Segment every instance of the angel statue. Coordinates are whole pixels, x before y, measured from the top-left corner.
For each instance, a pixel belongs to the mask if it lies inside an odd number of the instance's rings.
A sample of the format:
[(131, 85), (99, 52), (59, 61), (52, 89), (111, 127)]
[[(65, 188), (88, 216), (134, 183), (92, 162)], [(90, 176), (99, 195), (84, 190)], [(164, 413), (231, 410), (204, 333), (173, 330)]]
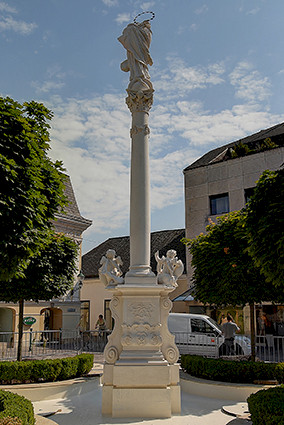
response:
[(153, 89), (148, 70), (148, 66), (153, 64), (149, 51), (152, 35), (150, 20), (145, 20), (141, 23), (135, 22), (130, 24), (124, 29), (122, 35), (117, 39), (127, 51), (127, 60), (121, 63), (121, 69), (126, 72), (130, 71), (130, 80), (128, 90), (135, 91), (145, 91)]
[(118, 284), (123, 284), (125, 280), (121, 277), (122, 273), (120, 267), (123, 263), (120, 256), (116, 257), (116, 252), (112, 249), (108, 249), (105, 256), (102, 257), (100, 262), (101, 266), (99, 269), (99, 276), (101, 281), (107, 286), (114, 286)]
[(155, 258), (157, 262), (158, 284), (163, 284), (170, 287), (177, 287), (177, 280), (182, 274), (184, 270), (184, 266), (181, 260), (177, 258), (175, 250), (168, 250), (166, 256), (159, 257), (159, 250), (155, 254)]

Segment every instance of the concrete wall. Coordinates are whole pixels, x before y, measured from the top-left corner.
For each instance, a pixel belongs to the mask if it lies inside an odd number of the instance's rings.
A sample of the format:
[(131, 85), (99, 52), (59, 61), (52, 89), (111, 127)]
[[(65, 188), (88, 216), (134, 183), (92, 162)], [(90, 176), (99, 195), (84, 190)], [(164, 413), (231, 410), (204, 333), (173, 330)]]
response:
[[(284, 160), (284, 148), (278, 148), (254, 154), (217, 163), (213, 163), (207, 166), (185, 171), (184, 177), (185, 187), (185, 207), (186, 237), (191, 238), (198, 236), (201, 232), (205, 232), (206, 227), (209, 223), (208, 219), (216, 220), (216, 216), (210, 214), (210, 205), (209, 196), (226, 193), (229, 193), (229, 212), (239, 210), (244, 207), (245, 203), (244, 190), (256, 186), (256, 182), (265, 169), (276, 170), (280, 168)], [(189, 276), (191, 276), (190, 259), (188, 256), (187, 269)]]
[[(85, 278), (81, 292), (81, 301), (90, 301), (90, 328), (92, 331), (95, 327), (96, 322), (100, 313), (105, 316), (104, 305), (105, 307), (105, 300), (111, 300), (112, 295), (111, 291), (106, 290), (104, 284), (97, 278)], [(111, 329), (111, 322), (108, 317), (105, 317), (107, 323), (107, 327)]]

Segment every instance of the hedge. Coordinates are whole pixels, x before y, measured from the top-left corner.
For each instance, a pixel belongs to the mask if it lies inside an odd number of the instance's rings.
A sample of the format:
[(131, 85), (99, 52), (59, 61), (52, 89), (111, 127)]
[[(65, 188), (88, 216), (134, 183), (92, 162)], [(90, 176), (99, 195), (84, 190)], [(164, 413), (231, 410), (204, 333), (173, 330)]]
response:
[(247, 400), (252, 421), (254, 425), (284, 425), (284, 385), (266, 390), (261, 390), (254, 394), (251, 394)]
[(7, 362), (0, 362), (0, 382), (3, 384), (27, 383), (36, 382), (45, 382), (70, 379), (72, 378), (81, 376), (88, 373), (92, 369), (93, 363), (93, 354), (89, 354), (85, 353), (74, 357), (59, 359), (54, 359)]
[(233, 361), (218, 359), (204, 358), (200, 356), (182, 355), (181, 358), (181, 367), (188, 373), (193, 376), (210, 380), (239, 383), (252, 383), (258, 380), (273, 380), (277, 379), (279, 383), (284, 383), (284, 363), (277, 363), (279, 364), (247, 361)]
[(8, 391), (0, 390), (0, 424), (6, 425), (10, 424), (19, 425), (34, 425), (35, 423), (34, 411), (33, 406), (31, 401), (22, 396), (13, 393)]

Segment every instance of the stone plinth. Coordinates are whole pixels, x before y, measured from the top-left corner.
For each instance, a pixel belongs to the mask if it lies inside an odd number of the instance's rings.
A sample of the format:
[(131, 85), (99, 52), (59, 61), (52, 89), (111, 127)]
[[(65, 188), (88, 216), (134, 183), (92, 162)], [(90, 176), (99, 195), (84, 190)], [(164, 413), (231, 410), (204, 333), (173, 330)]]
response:
[(120, 285), (115, 288), (110, 307), (115, 321), (115, 326), (105, 349), (105, 363), (103, 376), (102, 413), (109, 416), (118, 417), (144, 417), (163, 418), (180, 413), (180, 395), (178, 358), (179, 354), (174, 342), (174, 336), (169, 333), (167, 325), (168, 314), (171, 307), (171, 302), (168, 297), (168, 293), (172, 290), (161, 285), (153, 284), (142, 284), (130, 284)]

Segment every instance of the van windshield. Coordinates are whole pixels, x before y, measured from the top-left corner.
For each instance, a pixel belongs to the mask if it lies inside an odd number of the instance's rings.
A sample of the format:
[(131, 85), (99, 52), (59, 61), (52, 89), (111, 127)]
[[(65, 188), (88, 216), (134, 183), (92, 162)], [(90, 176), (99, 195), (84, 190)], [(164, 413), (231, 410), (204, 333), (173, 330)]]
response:
[(221, 333), (222, 331), (221, 326), (217, 324), (217, 322), (210, 317), (208, 317), (208, 319), (213, 325), (214, 323), (214, 326), (218, 328)]

